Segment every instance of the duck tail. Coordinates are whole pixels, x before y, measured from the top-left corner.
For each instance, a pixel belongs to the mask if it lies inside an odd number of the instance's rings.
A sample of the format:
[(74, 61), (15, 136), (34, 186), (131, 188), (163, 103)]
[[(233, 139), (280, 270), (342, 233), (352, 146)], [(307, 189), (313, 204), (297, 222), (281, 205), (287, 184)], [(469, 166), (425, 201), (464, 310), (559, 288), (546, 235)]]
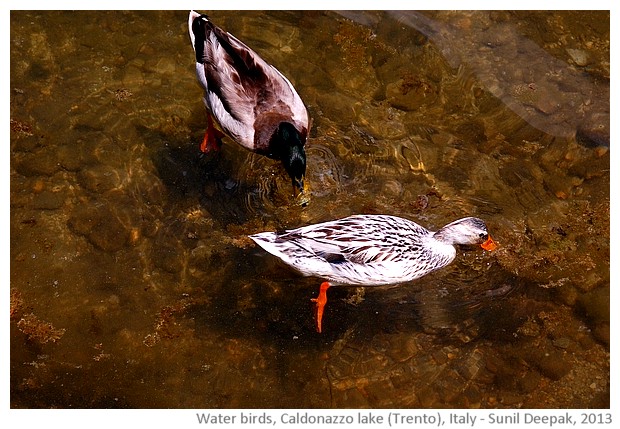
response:
[(202, 57), (206, 33), (204, 27), (206, 24), (212, 29), (214, 26), (207, 15), (199, 13), (193, 10), (190, 10), (188, 18), (188, 30), (192, 46), (196, 53), (197, 61), (200, 61), (199, 52)]
[(276, 241), (278, 236), (276, 232), (264, 232), (248, 236), (253, 240), (253, 241), (267, 252), (281, 259), (286, 261), (288, 258), (286, 254), (282, 250), (282, 245), (278, 245)]
[(188, 17), (188, 30), (191, 42), (193, 47), (195, 48), (195, 36), (193, 30), (193, 23), (196, 18), (200, 17), (200, 14), (196, 12), (193, 10), (191, 10)]

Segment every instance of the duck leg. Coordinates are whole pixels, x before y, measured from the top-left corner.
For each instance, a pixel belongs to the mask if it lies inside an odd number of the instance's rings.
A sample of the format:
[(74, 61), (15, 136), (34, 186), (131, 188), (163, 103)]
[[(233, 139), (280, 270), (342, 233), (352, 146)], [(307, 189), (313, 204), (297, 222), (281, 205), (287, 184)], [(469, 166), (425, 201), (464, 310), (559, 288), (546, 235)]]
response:
[(200, 148), (201, 152), (205, 153), (212, 152), (216, 152), (220, 150), (222, 144), (221, 139), (225, 136), (222, 132), (216, 128), (213, 118), (210, 112), (207, 112), (207, 117), (208, 125), (205, 134), (201, 143)]
[(321, 333), (322, 329), (322, 318), (325, 304), (327, 303), (327, 298), (326, 293), (327, 289), (331, 286), (329, 282), (323, 282), (320, 286), (319, 296), (316, 298), (310, 299), (314, 302), (316, 302), (316, 310), (317, 328), (317, 332)]

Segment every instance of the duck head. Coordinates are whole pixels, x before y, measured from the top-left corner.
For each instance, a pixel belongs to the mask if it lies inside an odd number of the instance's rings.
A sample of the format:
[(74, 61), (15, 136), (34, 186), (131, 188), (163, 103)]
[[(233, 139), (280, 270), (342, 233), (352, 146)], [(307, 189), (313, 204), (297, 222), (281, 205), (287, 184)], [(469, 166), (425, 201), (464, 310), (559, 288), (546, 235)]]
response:
[(487, 227), (484, 221), (478, 218), (472, 217), (469, 217), (457, 220), (445, 226), (433, 234), (433, 237), (438, 240), (450, 244), (473, 245), (479, 245), (484, 249), (490, 251), (494, 250), (497, 246), (488, 232)]
[(274, 158), (280, 159), (287, 173), (291, 177), (295, 195), (303, 194), (305, 190), (304, 184), (304, 180), (306, 169), (306, 156), (304, 146), (305, 142), (305, 138), (291, 123), (285, 122), (281, 122), (274, 136), (275, 141), (272, 145), (277, 149)]

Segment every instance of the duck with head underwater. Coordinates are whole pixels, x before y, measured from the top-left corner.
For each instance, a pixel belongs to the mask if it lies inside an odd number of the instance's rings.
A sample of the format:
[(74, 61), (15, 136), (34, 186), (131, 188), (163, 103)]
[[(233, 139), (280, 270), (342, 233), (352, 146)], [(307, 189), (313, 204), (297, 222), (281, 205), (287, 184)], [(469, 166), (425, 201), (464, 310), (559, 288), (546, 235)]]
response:
[[(245, 148), (253, 152), (281, 161), (292, 182), (295, 195), (303, 194), (306, 188), (304, 182), (306, 163), (305, 145), (310, 126), (306, 107), (291, 83), (285, 76), (237, 38), (213, 24), (207, 15), (190, 11), (188, 23), (190, 39), (195, 52), (197, 78), (204, 91), (204, 102), (207, 109), (208, 127), (200, 147), (202, 152), (216, 151), (220, 149), (222, 136), (227, 135)], [(215, 128), (216, 123), (222, 131)]]

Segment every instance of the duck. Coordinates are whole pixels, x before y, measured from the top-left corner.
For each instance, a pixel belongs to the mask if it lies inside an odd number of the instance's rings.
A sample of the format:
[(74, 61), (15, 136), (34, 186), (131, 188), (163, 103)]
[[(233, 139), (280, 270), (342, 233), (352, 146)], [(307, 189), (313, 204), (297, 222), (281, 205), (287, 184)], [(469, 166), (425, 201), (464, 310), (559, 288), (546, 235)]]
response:
[(280, 161), (291, 179), (295, 196), (306, 192), (304, 181), (306, 170), (305, 145), (310, 127), (308, 111), (304, 103), (291, 83), (279, 70), (264, 60), (253, 50), (234, 36), (214, 24), (206, 14), (201, 14), (192, 10), (189, 14), (188, 23), (190, 40), (195, 53), (195, 66), (197, 79), (204, 92), (203, 100), (207, 111), (207, 129), (199, 149), (204, 153), (220, 150), (223, 136), (227, 136), (249, 151)]
[(248, 236), (260, 247), (303, 275), (317, 277), (325, 280), (321, 283), (318, 297), (311, 300), (316, 303), (316, 330), (322, 333), (322, 319), (327, 299), (326, 290), (332, 286), (374, 286), (393, 285), (412, 281), (448, 265), (455, 259), (457, 252), (456, 245), (479, 245), (487, 251), (494, 251), (498, 245), (491, 237), (483, 220), (475, 217), (467, 217), (456, 220), (433, 232), (410, 220), (396, 216), (376, 214), (372, 215), (354, 215), (340, 219), (315, 224), (281, 232), (262, 232)]

